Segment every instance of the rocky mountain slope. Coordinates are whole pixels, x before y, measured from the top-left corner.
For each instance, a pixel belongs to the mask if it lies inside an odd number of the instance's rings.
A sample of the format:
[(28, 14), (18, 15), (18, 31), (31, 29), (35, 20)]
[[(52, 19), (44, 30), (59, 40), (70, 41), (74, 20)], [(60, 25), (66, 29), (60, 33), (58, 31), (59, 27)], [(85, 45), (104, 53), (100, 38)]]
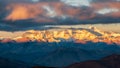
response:
[(69, 42), (80, 43), (84, 44), (88, 42), (92, 42), (95, 43), (100, 42), (104, 42), (108, 44), (118, 44), (119, 46), (120, 42), (120, 35), (119, 33), (111, 32), (107, 32), (100, 30), (95, 27), (91, 27), (87, 29), (83, 28), (77, 29), (58, 29), (42, 30), (41, 31), (35, 30), (29, 30), (24, 33), (23, 34), (23, 35), (10, 39), (9, 38), (5, 38), (1, 37), (1, 42), (11, 42), (9, 41), (20, 42), (18, 43), (23, 42), (31, 42), (29, 41), (34, 42), (34, 41), (41, 42)]
[[(66, 67), (72, 64), (74, 64), (76, 65), (69, 66), (72, 67), (74, 67), (72, 68), (79, 66), (79, 64), (77, 64), (74, 63), (84, 62), (85, 62), (85, 64), (89, 66), (89, 63), (84, 61), (88, 61), (92, 62), (90, 65), (95, 64), (99, 67), (101, 66), (97, 63), (102, 62), (105, 60), (98, 61), (96, 62), (90, 60), (100, 60), (100, 59), (110, 55), (115, 54), (119, 55), (120, 53), (120, 46), (119, 48), (120, 42), (120, 34), (118, 33), (112, 32), (108, 32), (101, 30), (100, 30), (95, 27), (90, 27), (88, 28), (61, 28), (57, 29), (41, 30), (29, 30), (22, 34), (22, 35), (12, 38), (4, 38), (1, 34), (0, 45), (0, 57), (18, 62), (23, 62), (29, 66), (31, 67), (38, 66), (57, 67), (62, 67), (60, 68)], [(109, 64), (109, 60), (107, 61), (106, 61), (105, 65)], [(81, 63), (80, 64), (81, 67), (81, 64), (84, 65), (84, 64)], [(113, 66), (114, 68), (114, 64), (113, 62)]]

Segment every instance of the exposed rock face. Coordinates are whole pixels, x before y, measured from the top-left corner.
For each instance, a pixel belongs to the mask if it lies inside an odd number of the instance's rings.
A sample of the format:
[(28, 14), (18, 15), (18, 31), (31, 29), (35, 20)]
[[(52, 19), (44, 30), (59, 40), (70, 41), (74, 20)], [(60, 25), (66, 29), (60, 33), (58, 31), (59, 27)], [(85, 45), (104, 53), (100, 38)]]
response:
[(120, 55), (113, 55), (109, 56), (100, 60), (96, 61), (88, 61), (74, 64), (67, 67), (65, 68), (120, 68)]
[(27, 38), (19, 38), (15, 40), (17, 43), (22, 43), (31, 41)]
[(24, 37), (31, 39), (32, 41), (37, 40), (45, 42), (60, 42), (64, 41), (75, 42), (76, 40), (80, 40), (84, 41), (87, 40), (91, 40), (97, 37), (96, 36), (96, 35), (93, 34), (85, 30), (76, 30), (69, 29), (65, 30), (60, 30), (56, 31), (58, 30), (53, 30), (39, 31), (29, 31), (23, 34), (23, 38)]
[(112, 32), (105, 32), (100, 30), (96, 28), (91, 27), (90, 29), (67, 29), (55, 30), (51, 30), (37, 31), (31, 30), (24, 33), (21, 37), (29, 39), (32, 41), (45, 42), (69, 42), (82, 43), (84, 44), (89, 41), (96, 43), (99, 42), (104, 42), (108, 44), (113, 44), (111, 43), (120, 44), (120, 34)]
[[(4, 38), (0, 37), (2, 38), (0, 41), (1, 43), (14, 42), (19, 43), (30, 42), (34, 42), (34, 40), (36, 44), (36, 40), (38, 42), (40, 42), (37, 44), (37, 45), (41, 45), (45, 44), (46, 45), (48, 45), (48, 43), (46, 44), (46, 43), (47, 42), (61, 42), (63, 43), (61, 44), (65, 44), (63, 42), (68, 42), (72, 42), (76, 44), (77, 43), (81, 43), (76, 45), (78, 45), (87, 44), (89, 42), (95, 43), (104, 42), (108, 44), (116, 44), (120, 45), (120, 35), (119, 33), (109, 32), (102, 31), (96, 28), (93, 28), (93, 27), (89, 29), (62, 29), (56, 30), (58, 29), (50, 30), (42, 30), (38, 31), (32, 30), (27, 31), (22, 35), (15, 38)], [(67, 68), (120, 68), (120, 56), (118, 55), (116, 56), (117, 55), (113, 55), (109, 57), (107, 57), (105, 58), (97, 61), (93, 60), (95, 61), (90, 61), (78, 63), (68, 66)], [(109, 52), (103, 53), (106, 52), (100, 48), (96, 49), (96, 48), (94, 49), (98, 50), (98, 51), (95, 52), (95, 56), (96, 54), (101, 52), (103, 56), (103, 54), (108, 54)], [(46, 46), (44, 50), (44, 47), (42, 52), (47, 50), (48, 49), (49, 52), (50, 51), (54, 51), (54, 49), (50, 48), (52, 47), (48, 48), (46, 50)], [(118, 51), (113, 52), (112, 51), (114, 50), (110, 49), (110, 53), (111, 51), (112, 53), (109, 54), (111, 54), (118, 53), (119, 55), (119, 48), (118, 50), (117, 48)], [(62, 53), (60, 51), (64, 52), (64, 48), (62, 51), (62, 48), (59, 52), (56, 52), (60, 54)], [(71, 47), (70, 49), (70, 53), (68, 52), (69, 54), (65, 53), (68, 55), (70, 54), (73, 55), (71, 50)], [(86, 51), (87, 50), (89, 50), (85, 47), (85, 51), (88, 52), (88, 53), (85, 54), (91, 53), (87, 51)], [(31, 47), (31, 48), (31, 52), (33, 52), (32, 50), (33, 50), (35, 49)], [(38, 44), (44, 41), (45, 43), (43, 43), (43, 44)], [(89, 46), (90, 45), (90, 48), (92, 44), (91, 43), (87, 45)], [(82, 51), (81, 50), (80, 57), (82, 52), (84, 55), (84, 52)], [(26, 54), (29, 53), (29, 49), (28, 51), (26, 50), (27, 51)], [(76, 49), (75, 47), (75, 54), (77, 50)], [(58, 44), (59, 43), (55, 43), (54, 45)], [(69, 44), (69, 43), (65, 45), (68, 45), (69, 47)], [(22, 51), (20, 54), (21, 54), (24, 52)], [(102, 50), (99, 50), (97, 49), (101, 49)], [(15, 50), (17, 48), (16, 46)], [(105, 48), (104, 48), (105, 50), (107, 49)], [(51, 49), (53, 50), (49, 50), (50, 49)], [(11, 43), (10, 45), (12, 45)], [(56, 50), (55, 48), (55, 52)], [(56, 55), (56, 53), (54, 54)], [(91, 55), (93, 54), (89, 54)], [(79, 57), (78, 55), (77, 57)], [(16, 53), (17, 55), (17, 52)], [(32, 53), (33, 54), (35, 53)], [(58, 54), (57, 55), (58, 57)], [(93, 57), (94, 59), (94, 56)]]
[[(17, 42), (26, 42), (30, 41), (45, 42), (69, 42), (80, 43), (84, 44), (88, 42), (89, 41), (94, 42), (92, 43), (103, 42), (108, 44), (112, 44), (114, 43), (120, 45), (120, 35), (119, 33), (109, 32), (102, 31), (94, 27), (90, 27), (89, 29), (68, 29), (52, 30), (43, 30), (39, 31), (31, 30), (27, 31), (21, 36), (19, 36), (15, 38), (11, 39), (12, 40), (16, 41)], [(6, 41), (4, 40), (6, 39), (2, 40), (2, 41)]]
[(12, 42), (14, 41), (9, 38), (4, 38), (6, 39), (2, 39), (0, 42), (3, 43)]

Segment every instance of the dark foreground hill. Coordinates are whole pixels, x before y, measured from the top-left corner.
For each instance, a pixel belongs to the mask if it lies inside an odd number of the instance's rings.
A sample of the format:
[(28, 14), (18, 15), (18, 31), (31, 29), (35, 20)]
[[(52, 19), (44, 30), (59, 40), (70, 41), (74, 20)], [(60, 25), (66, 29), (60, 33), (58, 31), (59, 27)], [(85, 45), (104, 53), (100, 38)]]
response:
[(89, 61), (78, 63), (73, 64), (65, 68), (120, 68), (120, 55), (112, 55), (107, 57), (106, 57), (100, 60), (94, 61), (96, 60)]
[[(110, 55), (112, 56), (108, 56), (100, 60), (93, 60), (84, 62), (76, 63), (66, 67), (64, 68), (120, 68), (120, 55)], [(31, 68), (30, 66), (26, 64), (21, 62), (11, 61), (6, 59), (0, 58), (0, 68)], [(38, 66), (33, 66), (32, 68), (52, 68), (54, 67), (50, 67)]]

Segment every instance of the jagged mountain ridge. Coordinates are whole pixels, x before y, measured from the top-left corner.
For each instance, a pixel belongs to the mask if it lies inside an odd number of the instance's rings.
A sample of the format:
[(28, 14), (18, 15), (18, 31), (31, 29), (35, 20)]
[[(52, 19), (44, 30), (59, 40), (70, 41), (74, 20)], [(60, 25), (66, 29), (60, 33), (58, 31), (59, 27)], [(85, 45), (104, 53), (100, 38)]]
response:
[(70, 65), (75, 63), (90, 60), (98, 60), (106, 56), (108, 56), (112, 54), (120, 54), (120, 46), (119, 48), (120, 42), (120, 33), (108, 32), (100, 30), (95, 27), (91, 27), (89, 28), (77, 28), (79, 29), (71, 28), (67, 28), (43, 30), (29, 30), (25, 32), (21, 35), (14, 38), (7, 38), (1, 37), (0, 43), (1, 47), (0, 46), (1, 52), (0, 56), (7, 59), (14, 60), (18, 60), (18, 62), (21, 61), (27, 64), (30, 64), (30, 66), (34, 66), (39, 65), (39, 66), (56, 67), (60, 67), (62, 68)]
[(104, 42), (108, 44), (114, 44), (112, 43), (119, 44), (120, 44), (119, 41), (120, 43), (120, 35), (119, 33), (111, 32), (107, 32), (100, 30), (95, 27), (91, 27), (87, 29), (83, 28), (79, 29), (55, 29), (43, 30), (37, 31), (39, 30), (29, 30), (24, 33), (20, 36), (10, 39), (2, 38), (1, 36), (1, 42), (7, 42), (15, 40), (13, 41), (21, 43), (22, 42), (31, 42), (29, 41), (34, 42), (34, 41), (41, 42), (69, 42), (82, 43), (84, 44), (90, 41), (95, 43), (100, 42)]

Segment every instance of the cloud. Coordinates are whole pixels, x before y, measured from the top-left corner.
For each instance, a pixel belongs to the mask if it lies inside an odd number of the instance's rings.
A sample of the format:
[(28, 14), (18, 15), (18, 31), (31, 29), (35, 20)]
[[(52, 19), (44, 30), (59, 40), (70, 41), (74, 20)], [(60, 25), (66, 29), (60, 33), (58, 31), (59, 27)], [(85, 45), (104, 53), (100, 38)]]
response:
[(82, 6), (90, 6), (90, 0), (62, 0), (60, 1), (68, 5), (73, 6), (79, 7)]
[(113, 8), (104, 8), (100, 10), (99, 9), (97, 13), (100, 14), (106, 14), (110, 13), (119, 12), (119, 9)]
[[(38, 7), (36, 6), (34, 7), (34, 5), (29, 5), (29, 4), (19, 4), (17, 5), (17, 4), (14, 4), (9, 7), (8, 5), (7, 9), (8, 9), (8, 11), (10, 11), (10, 14), (5, 19), (7, 20), (12, 20), (15, 21), (15, 20), (22, 20), (22, 19), (31, 19), (31, 18), (34, 18), (37, 17), (39, 14), (41, 14), (43, 11), (38, 9)], [(10, 10), (11, 10), (11, 11)]]
[(6, 20), (14, 20), (12, 21), (17, 20), (26, 19), (34, 17), (30, 14), (29, 15), (29, 11), (24, 7), (18, 6), (19, 7), (15, 7), (12, 11), (11, 14), (9, 14), (6, 18)]
[[(78, 6), (74, 6), (68, 5), (69, 4), (64, 2), (68, 0), (63, 0), (63, 2), (57, 1), (56, 0), (51, 2), (47, 1), (48, 0), (44, 1), (40, 0), (39, 2), (34, 2), (34, 3), (29, 0), (21, 0), (21, 2), (16, 0), (9, 0), (7, 1), (2, 1), (2, 6), (0, 3), (0, 9), (2, 9), (2, 11), (0, 11), (0, 20), (1, 21), (1, 19), (4, 19), (5, 23), (6, 25), (8, 26), (14, 26), (13, 29), (17, 27), (18, 28), (25, 28), (33, 26), (46, 25), (50, 24), (54, 25), (69, 24), (90, 24), (107, 23), (118, 23), (120, 22), (119, 17), (120, 19), (120, 2), (113, 0), (101, 2), (97, 0), (96, 1), (96, 2), (92, 0), (89, 1), (89, 6), (84, 5), (83, 1), (81, 0), (81, 3), (78, 3)], [(77, 4), (77, 0), (76, 1), (73, 2)], [(0, 29), (4, 29), (5, 27), (0, 28)], [(89, 0), (84, 1), (85, 2)], [(0, 22), (2, 24), (3, 22)], [(8, 27), (10, 28), (12, 27)], [(5, 4), (6, 3), (8, 4)], [(6, 8), (3, 8), (4, 7)]]
[(92, 5), (94, 9), (94, 12), (98, 12), (96, 13), (104, 16), (101, 17), (109, 17), (107, 16), (114, 18), (119, 18), (120, 16), (120, 4), (119, 6), (120, 2), (109, 2), (101, 3), (97, 2), (99, 3), (93, 3)]
[(115, 18), (120, 17), (119, 13), (120, 11), (119, 7), (120, 8), (119, 2), (109, 2), (101, 3), (102, 2), (93, 3), (95, 2), (91, 3), (91, 7), (84, 6), (82, 7), (78, 7), (74, 8), (76, 7), (67, 6), (66, 4), (59, 2), (39, 2), (37, 3), (19, 3), (8, 5), (8, 7), (7, 8), (10, 13), (7, 15), (5, 19), (8, 20), (16, 21), (17, 20), (32, 19), (37, 19), (37, 20), (42, 18), (43, 19), (48, 19), (46, 18), (56, 21), (56, 17), (58, 19), (64, 19), (71, 18), (75, 19), (73, 18), (80, 20), (95, 19), (95, 18), (108, 17), (108, 16), (111, 17)]
[(58, 2), (52, 3), (43, 2), (41, 3), (42, 2), (35, 4), (37, 3), (20, 3), (8, 5), (8, 7), (7, 8), (10, 13), (6, 16), (5, 20), (10, 20), (14, 21), (17, 20), (32, 19), (39, 19), (41, 18), (44, 19), (42, 18), (47, 19), (48, 17), (51, 18), (58, 16), (58, 17), (62, 16), (61, 11), (60, 7), (61, 9), (64, 5), (63, 4)]
[(56, 13), (54, 9), (49, 6), (43, 6), (43, 9), (47, 11), (47, 14), (46, 15), (50, 17), (55, 17), (56, 15)]
[(39, 0), (30, 0), (33, 2), (39, 2)]

